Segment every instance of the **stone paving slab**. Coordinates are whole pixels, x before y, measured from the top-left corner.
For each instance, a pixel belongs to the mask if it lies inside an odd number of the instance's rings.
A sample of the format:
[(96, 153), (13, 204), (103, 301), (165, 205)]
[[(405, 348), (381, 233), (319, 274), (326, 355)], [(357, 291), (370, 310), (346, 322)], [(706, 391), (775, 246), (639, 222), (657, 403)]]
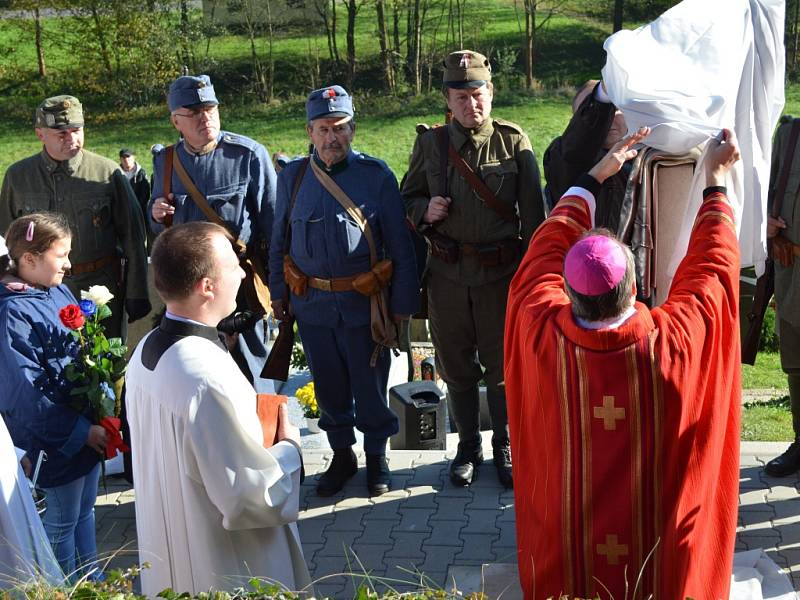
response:
[[(447, 481), (447, 462), (453, 452), (390, 451), (389, 469), (403, 475), (394, 477), (395, 488), (388, 494), (375, 498), (368, 498), (363, 468), (345, 487), (341, 493), (329, 498), (318, 498), (313, 491), (316, 479), (330, 461), (330, 450), (306, 450), (306, 482), (301, 488), (299, 528), (312, 578), (321, 582), (315, 587), (318, 596), (352, 598), (355, 585), (366, 582), (377, 588), (411, 589), (425, 572), (431, 584), (451, 588), (454, 581), (463, 591), (483, 590), (498, 595), (516, 566), (513, 493), (498, 485), (490, 459), (492, 448), (488, 445), (485, 464), (481, 468), (481, 485), (458, 489)], [(785, 449), (785, 443), (741, 443), (740, 500), (736, 550), (761, 548), (791, 576), (796, 589), (800, 589), (800, 475), (779, 479), (765, 476), (762, 465)], [(110, 557), (109, 567), (128, 567), (136, 562), (136, 539), (133, 489), (120, 479), (108, 478), (107, 494), (102, 487), (95, 510), (100, 554)], [(503, 600), (512, 600), (518, 592), (508, 588), (502, 595)], [(364, 465), (364, 453), (358, 452), (360, 466)], [(455, 447), (455, 440), (448, 440), (448, 447)], [(356, 576), (344, 576), (350, 569)]]

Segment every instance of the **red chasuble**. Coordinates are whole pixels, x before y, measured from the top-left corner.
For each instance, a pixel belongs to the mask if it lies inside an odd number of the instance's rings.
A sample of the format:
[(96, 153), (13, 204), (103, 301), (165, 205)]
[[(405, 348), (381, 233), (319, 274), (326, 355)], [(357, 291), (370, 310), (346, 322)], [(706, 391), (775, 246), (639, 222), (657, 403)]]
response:
[(723, 193), (710, 193), (699, 210), (687, 253), (676, 274), (667, 302), (653, 311), (638, 303), (635, 314), (617, 329), (586, 330), (575, 324), (561, 274), (566, 251), (591, 225), (587, 202), (579, 196), (565, 196), (537, 231), (510, 288), (505, 339), (505, 379), (513, 453), (519, 572), (526, 599), (569, 597), (635, 598), (715, 600), (728, 599), (738, 504), (740, 387), (738, 308), (739, 256), (732, 211)]

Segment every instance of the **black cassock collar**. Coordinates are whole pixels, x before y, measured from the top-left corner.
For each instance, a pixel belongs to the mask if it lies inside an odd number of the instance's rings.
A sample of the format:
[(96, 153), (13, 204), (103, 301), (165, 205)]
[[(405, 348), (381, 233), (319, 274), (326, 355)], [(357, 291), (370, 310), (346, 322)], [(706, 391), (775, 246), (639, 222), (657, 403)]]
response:
[(171, 319), (164, 315), (158, 328), (147, 338), (143, 347), (141, 357), (143, 365), (149, 370), (154, 371), (161, 357), (175, 343), (186, 337), (194, 336), (203, 338), (213, 342), (226, 352), (228, 351), (217, 329), (213, 327)]

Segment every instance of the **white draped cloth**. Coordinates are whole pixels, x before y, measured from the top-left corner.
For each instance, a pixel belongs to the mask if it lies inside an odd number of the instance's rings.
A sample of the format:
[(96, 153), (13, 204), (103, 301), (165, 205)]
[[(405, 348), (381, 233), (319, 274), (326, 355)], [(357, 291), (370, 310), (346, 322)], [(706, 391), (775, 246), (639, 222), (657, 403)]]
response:
[(33, 501), (29, 484), (20, 466), (18, 455), (14, 448), (4, 420), (0, 417), (0, 492), (2, 496), (0, 503), (0, 589), (12, 588), (35, 580), (55, 584), (62, 582), (64, 578), (52, 551)]
[(142, 593), (151, 597), (170, 586), (174, 591), (198, 593), (210, 589), (229, 590), (246, 585), (251, 576), (276, 581), (291, 590), (299, 590), (310, 583), (295, 521), (298, 517), (301, 458), (295, 446), (283, 440), (268, 450), (262, 446), (263, 432), (256, 410), (256, 393), (228, 353), (209, 340), (196, 336), (184, 337), (166, 350), (152, 372), (142, 364), (142, 350), (150, 334), (141, 341), (130, 361), (126, 379), (128, 416), (132, 437), (132, 455), (136, 494), (136, 520), (140, 561), (153, 565), (141, 573)]
[[(630, 131), (645, 125), (653, 131), (644, 143), (669, 153), (681, 154), (696, 146), (703, 146), (724, 127), (735, 130), (743, 157), (729, 175), (728, 194), (735, 211), (743, 266), (756, 265), (757, 273), (761, 274), (766, 256), (766, 205), (773, 131), (784, 105), (784, 0), (684, 0), (651, 23), (634, 31), (619, 31), (606, 40), (607, 61), (602, 73), (608, 94), (616, 106), (623, 111)], [(682, 208), (682, 233), (670, 262), (670, 279), (685, 254), (689, 235), (702, 198), (706, 177), (701, 158), (695, 173), (689, 204)]]

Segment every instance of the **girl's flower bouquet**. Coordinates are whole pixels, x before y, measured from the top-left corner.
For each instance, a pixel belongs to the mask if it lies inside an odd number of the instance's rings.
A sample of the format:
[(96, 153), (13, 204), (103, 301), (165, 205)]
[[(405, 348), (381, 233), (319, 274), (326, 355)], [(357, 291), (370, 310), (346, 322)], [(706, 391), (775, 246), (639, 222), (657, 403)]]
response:
[(320, 418), (320, 413), (315, 394), (313, 381), (312, 381), (298, 389), (295, 394), (303, 410), (304, 417), (309, 418)]
[(70, 394), (79, 398), (75, 405), (79, 411), (87, 398), (92, 408), (95, 422), (107, 430), (106, 458), (114, 458), (118, 450), (125, 452), (129, 450), (120, 436), (119, 402), (126, 365), (125, 355), (128, 350), (120, 338), (107, 338), (101, 321), (112, 315), (111, 309), (106, 305), (114, 297), (105, 286), (91, 286), (88, 291), (81, 291), (81, 300), (78, 305), (70, 304), (61, 309), (59, 316), (63, 324), (70, 329), (77, 344), (77, 352), (65, 369), (65, 377), (75, 384)]

